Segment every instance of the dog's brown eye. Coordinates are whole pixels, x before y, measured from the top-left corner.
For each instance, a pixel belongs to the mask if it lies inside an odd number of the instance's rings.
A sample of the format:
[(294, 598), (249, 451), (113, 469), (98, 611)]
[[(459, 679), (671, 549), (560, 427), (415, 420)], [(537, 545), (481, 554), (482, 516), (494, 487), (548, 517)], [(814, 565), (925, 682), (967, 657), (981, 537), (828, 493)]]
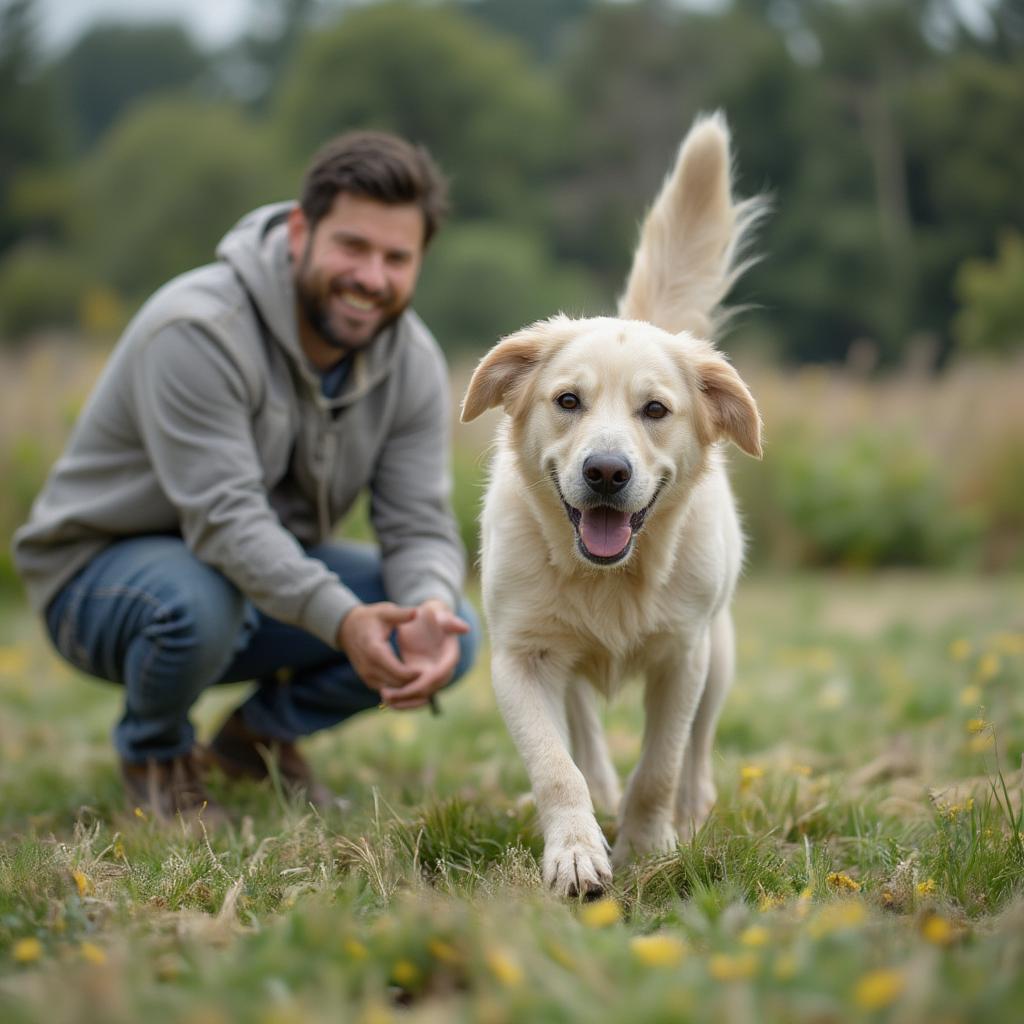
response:
[(648, 418), (655, 419), (662, 419), (668, 412), (667, 407), (658, 401), (651, 401), (644, 406), (643, 415)]
[(556, 402), (562, 409), (569, 410), (577, 410), (581, 404), (578, 396), (572, 393), (566, 392), (557, 397)]

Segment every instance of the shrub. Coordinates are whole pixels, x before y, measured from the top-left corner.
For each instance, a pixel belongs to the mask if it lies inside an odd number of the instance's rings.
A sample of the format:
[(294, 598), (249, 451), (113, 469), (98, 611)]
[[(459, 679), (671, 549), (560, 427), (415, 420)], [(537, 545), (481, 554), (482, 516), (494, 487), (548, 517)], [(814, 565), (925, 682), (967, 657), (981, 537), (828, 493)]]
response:
[(996, 260), (990, 262), (974, 259), (966, 261), (959, 269), (956, 280), (956, 291), (963, 305), (954, 325), (957, 339), (964, 348), (994, 352), (1004, 352), (1024, 347), (1024, 236), (1016, 232), (1009, 232), (1001, 239)]
[(808, 424), (792, 424), (771, 440), (765, 463), (755, 470), (737, 465), (735, 479), (753, 541), (754, 554), (803, 565), (861, 567), (946, 565), (957, 562), (968, 550), (974, 534), (970, 515), (955, 506), (948, 483), (933, 460), (909, 437), (895, 437), (873, 427), (863, 427), (843, 438), (824, 442)]
[(0, 265), (0, 336), (8, 342), (20, 342), (32, 333), (41, 329), (58, 327), (71, 328), (77, 323), (80, 305), (86, 291), (87, 281), (79, 263), (68, 253), (43, 243), (23, 243), (8, 253)]

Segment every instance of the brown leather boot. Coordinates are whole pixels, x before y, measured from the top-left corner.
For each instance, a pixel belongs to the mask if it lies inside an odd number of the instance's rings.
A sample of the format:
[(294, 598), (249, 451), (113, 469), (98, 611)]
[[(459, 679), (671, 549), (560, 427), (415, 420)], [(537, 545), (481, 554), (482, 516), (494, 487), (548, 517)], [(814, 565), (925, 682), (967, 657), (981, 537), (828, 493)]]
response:
[(285, 788), (317, 807), (323, 809), (340, 807), (340, 802), (330, 790), (316, 779), (308, 762), (302, 755), (294, 743), (260, 735), (250, 730), (242, 716), (241, 709), (236, 709), (225, 721), (207, 748), (207, 758), (230, 778), (262, 781), (271, 777), (272, 765)]
[(218, 829), (230, 821), (227, 811), (207, 793), (202, 777), (202, 763), (194, 750), (182, 756), (168, 760), (151, 759), (142, 764), (121, 759), (121, 773), (129, 806), (166, 823), (177, 821), (179, 816), (189, 826), (201, 821), (208, 829)]

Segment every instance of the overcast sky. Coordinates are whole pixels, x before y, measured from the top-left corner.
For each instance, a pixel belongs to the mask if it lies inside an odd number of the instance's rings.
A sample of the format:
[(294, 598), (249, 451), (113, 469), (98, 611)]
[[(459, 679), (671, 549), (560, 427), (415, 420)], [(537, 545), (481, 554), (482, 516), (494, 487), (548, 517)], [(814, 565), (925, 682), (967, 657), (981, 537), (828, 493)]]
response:
[(48, 49), (60, 49), (69, 44), (94, 22), (103, 19), (140, 23), (178, 21), (185, 24), (199, 43), (214, 46), (225, 43), (238, 34), (250, 10), (250, 0), (38, 0), (37, 7), (41, 14), (40, 25), (44, 43)]
[[(183, 22), (200, 44), (212, 47), (224, 44), (239, 34), (254, 7), (252, 0), (38, 0), (44, 45), (51, 50), (61, 49), (70, 43), (94, 22), (105, 18), (140, 23), (173, 20)], [(953, 0), (966, 23), (983, 32), (988, 20), (984, 13), (993, 0)], [(683, 0), (688, 6), (706, 8), (718, 6), (721, 0)]]

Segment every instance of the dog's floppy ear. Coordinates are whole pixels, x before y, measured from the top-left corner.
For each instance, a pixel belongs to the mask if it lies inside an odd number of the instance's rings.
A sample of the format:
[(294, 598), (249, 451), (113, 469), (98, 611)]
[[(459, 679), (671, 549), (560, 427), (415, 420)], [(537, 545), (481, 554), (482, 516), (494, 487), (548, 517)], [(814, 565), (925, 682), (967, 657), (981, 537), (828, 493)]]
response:
[(574, 329), (572, 319), (560, 315), (547, 320), (539, 321), (503, 339), (488, 352), (478, 365), (472, 376), (462, 403), (461, 420), (465, 424), (491, 408), (503, 403), (507, 411), (511, 411), (515, 398), (521, 393), (523, 384), (555, 344), (569, 337)]
[(710, 355), (700, 359), (696, 366), (697, 383), (700, 393), (700, 400), (705, 416), (698, 416), (698, 428), (703, 435), (701, 440), (707, 443), (724, 438), (731, 440), (746, 453), (757, 458), (762, 458), (761, 419), (753, 397), (735, 369), (722, 356)]

